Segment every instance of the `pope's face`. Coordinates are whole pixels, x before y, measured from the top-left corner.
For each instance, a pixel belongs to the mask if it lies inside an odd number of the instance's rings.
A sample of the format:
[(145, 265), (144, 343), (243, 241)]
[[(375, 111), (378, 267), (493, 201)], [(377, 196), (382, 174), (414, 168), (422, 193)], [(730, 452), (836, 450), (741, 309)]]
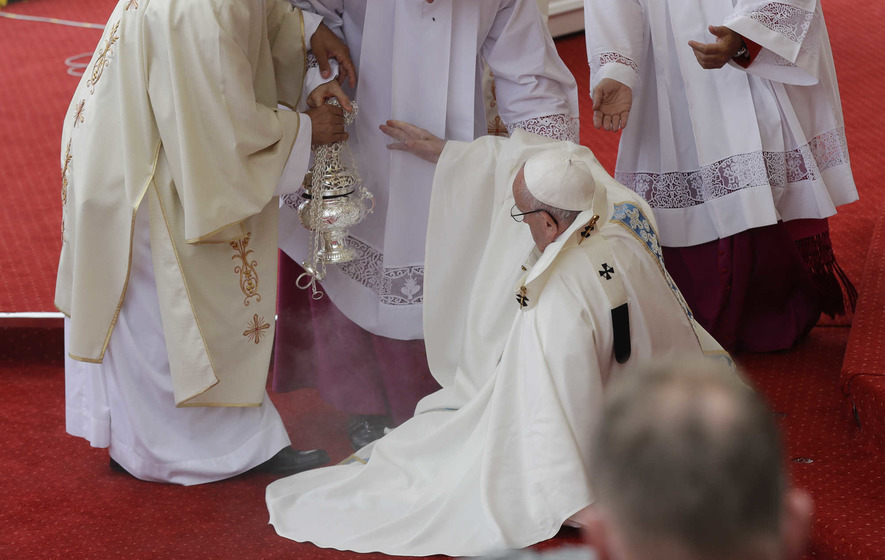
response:
[[(536, 245), (539, 250), (543, 252), (548, 245), (555, 239), (557, 232), (556, 227), (546, 212), (535, 212), (522, 216), (522, 220), (529, 228)], [(535, 209), (524, 207), (524, 196), (520, 195), (527, 190), (524, 174), (524, 165), (517, 174), (512, 185), (512, 191), (516, 205), (519, 213), (529, 212)]]

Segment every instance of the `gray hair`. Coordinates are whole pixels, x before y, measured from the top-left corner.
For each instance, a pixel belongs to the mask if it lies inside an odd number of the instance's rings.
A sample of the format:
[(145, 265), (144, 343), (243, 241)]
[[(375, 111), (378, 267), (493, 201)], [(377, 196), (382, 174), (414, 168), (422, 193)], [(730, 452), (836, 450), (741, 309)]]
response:
[(708, 360), (679, 362), (627, 374), (610, 388), (595, 445), (591, 477), (600, 507), (610, 512), (630, 542), (641, 548), (652, 548), (656, 542), (670, 542), (701, 557), (735, 557), (771, 543), (779, 534), (781, 510), (786, 488), (779, 431), (766, 405), (732, 372)]
[(532, 211), (539, 210), (544, 211), (554, 218), (558, 225), (568, 228), (580, 213), (580, 211), (574, 211), (557, 208), (541, 202), (534, 197), (524, 184), (515, 194), (515, 202), (519, 202), (522, 207), (530, 208)]

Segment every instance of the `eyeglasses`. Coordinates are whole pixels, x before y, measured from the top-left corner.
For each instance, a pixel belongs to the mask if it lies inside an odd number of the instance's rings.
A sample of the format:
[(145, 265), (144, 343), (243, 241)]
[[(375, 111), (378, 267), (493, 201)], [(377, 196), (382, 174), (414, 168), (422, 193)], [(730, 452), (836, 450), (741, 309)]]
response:
[(510, 215), (513, 220), (517, 222), (524, 222), (523, 217), (530, 214), (536, 213), (543, 212), (547, 213), (549, 217), (553, 220), (558, 228), (558, 223), (556, 219), (547, 211), (542, 209), (538, 209), (526, 212), (518, 212), (518, 208), (516, 204), (514, 204), (510, 211)]

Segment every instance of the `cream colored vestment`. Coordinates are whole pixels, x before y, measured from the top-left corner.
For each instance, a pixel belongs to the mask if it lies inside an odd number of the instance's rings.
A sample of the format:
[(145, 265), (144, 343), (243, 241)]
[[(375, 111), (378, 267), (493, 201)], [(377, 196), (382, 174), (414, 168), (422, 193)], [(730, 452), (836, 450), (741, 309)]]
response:
[(126, 293), (136, 212), (142, 203), (149, 203), (151, 245), (164, 332), (177, 406), (259, 406), (262, 400), (273, 339), (276, 285), (278, 203), (274, 193), (299, 131), (299, 113), (277, 110), (278, 102), (295, 107), (300, 101), (306, 67), (304, 22), (300, 12), (281, 0), (202, 0), (198, 2), (166, 0), (122, 0), (115, 9), (66, 115), (62, 143), (63, 240), (55, 302), (71, 320), (69, 354), (78, 361), (102, 362)]

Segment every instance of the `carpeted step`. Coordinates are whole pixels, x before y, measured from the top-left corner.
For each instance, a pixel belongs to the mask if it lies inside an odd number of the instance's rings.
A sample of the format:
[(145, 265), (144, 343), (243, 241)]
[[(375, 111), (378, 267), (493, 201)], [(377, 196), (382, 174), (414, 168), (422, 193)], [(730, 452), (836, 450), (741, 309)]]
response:
[(878, 446), (879, 450), (885, 453), (885, 218), (879, 218), (870, 245), (860, 289), (860, 296), (843, 362), (841, 380), (842, 389), (851, 399), (863, 434)]

